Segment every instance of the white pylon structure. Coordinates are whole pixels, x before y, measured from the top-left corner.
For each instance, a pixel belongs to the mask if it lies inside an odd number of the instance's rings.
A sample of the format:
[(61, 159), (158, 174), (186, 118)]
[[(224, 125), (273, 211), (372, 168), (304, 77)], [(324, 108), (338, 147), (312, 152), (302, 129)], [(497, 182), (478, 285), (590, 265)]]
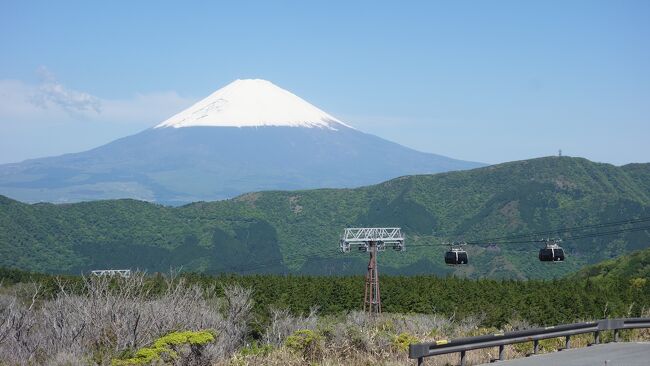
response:
[(341, 252), (346, 253), (350, 252), (353, 246), (357, 247), (359, 251), (368, 252), (370, 256), (365, 282), (364, 299), (364, 311), (373, 314), (377, 314), (381, 313), (381, 298), (378, 273), (377, 260), (377, 256), (378, 252), (386, 250), (386, 244), (392, 246), (393, 250), (400, 251), (405, 251), (404, 237), (401, 232), (401, 228), (346, 228), (340, 240), (340, 248)]
[(124, 278), (129, 278), (131, 275), (131, 270), (129, 269), (117, 270), (110, 269), (108, 270), (95, 270), (91, 271), (91, 274), (98, 277), (108, 276), (111, 277), (118, 276)]

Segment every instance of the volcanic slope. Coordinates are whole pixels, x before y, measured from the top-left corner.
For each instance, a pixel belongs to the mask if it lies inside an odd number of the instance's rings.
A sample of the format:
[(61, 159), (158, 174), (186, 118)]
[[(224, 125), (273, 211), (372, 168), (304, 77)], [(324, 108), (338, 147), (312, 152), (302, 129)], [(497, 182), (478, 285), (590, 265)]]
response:
[[(361, 253), (338, 254), (338, 239), (343, 228), (357, 226), (401, 226), (407, 236), (407, 252), (399, 253), (388, 250), (379, 254), (380, 272), (397, 274), (435, 273), (474, 277), (513, 278), (544, 278), (565, 275), (586, 265), (650, 246), (650, 235), (647, 229), (563, 241), (568, 260), (560, 264), (540, 263), (537, 259), (538, 244), (469, 245), (470, 265), (454, 268), (444, 266), (442, 258), (445, 247), (436, 244), (446, 240), (474, 240), (640, 218), (650, 218), (650, 190), (645, 180), (650, 164), (638, 164), (619, 167), (571, 157), (550, 157), (496, 165), (467, 171), (402, 177), (376, 185), (352, 189), (328, 189), (247, 193), (230, 200), (192, 203), (181, 207), (171, 207), (132, 200), (112, 200), (67, 204), (25, 204), (3, 197), (0, 201), (0, 266), (37, 271), (77, 273), (85, 270), (103, 268), (137, 268), (161, 272), (180, 265), (186, 270), (207, 272), (337, 274), (364, 273), (368, 255)], [(564, 238), (650, 225), (647, 221), (630, 225), (560, 232)]]
[(21, 163), (0, 165), (0, 194), (26, 202), (73, 202), (102, 199), (130, 198), (168, 204), (181, 204), (195, 201), (231, 198), (243, 193), (262, 190), (324, 188), (349, 188), (376, 183), (404, 175), (430, 173), (476, 168), (484, 164), (456, 160), (444, 156), (419, 152), (353, 128), (295, 95), (267, 81), (255, 79), (235, 81), (183, 111), (154, 127), (85, 152), (25, 161)]

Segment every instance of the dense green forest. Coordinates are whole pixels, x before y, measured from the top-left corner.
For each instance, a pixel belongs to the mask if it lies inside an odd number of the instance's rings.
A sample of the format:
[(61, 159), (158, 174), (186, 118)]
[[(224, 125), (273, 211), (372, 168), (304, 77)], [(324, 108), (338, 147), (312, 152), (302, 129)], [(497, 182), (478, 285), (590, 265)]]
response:
[[(135, 200), (113, 200), (66, 204), (25, 204), (0, 196), (0, 266), (41, 272), (77, 274), (93, 269), (110, 268), (137, 268), (153, 272), (179, 267), (191, 272), (215, 273), (340, 274), (354, 275), (365, 272), (367, 257), (362, 253), (338, 254), (338, 238), (344, 227), (356, 226), (400, 226), (407, 235), (407, 251), (403, 253), (388, 251), (380, 254), (380, 273), (396, 275), (452, 275), (474, 278), (556, 278), (575, 271), (586, 265), (650, 246), (650, 232), (643, 230), (565, 241), (566, 263), (548, 265), (537, 260), (538, 244), (469, 245), (470, 265), (454, 268), (443, 265), (444, 241), (474, 240), (553, 230), (650, 216), (650, 164), (632, 164), (620, 167), (567, 157), (550, 157), (502, 164), (466, 171), (398, 178), (381, 184), (354, 189), (326, 189), (298, 191), (249, 193), (230, 200), (194, 203), (180, 207), (168, 207)], [(558, 233), (566, 239), (600, 232), (592, 228)], [(613, 228), (643, 227), (642, 223)], [(540, 239), (542, 235), (533, 235), (528, 239)]]
[[(650, 248), (595, 265), (560, 279), (525, 281), (426, 276), (381, 276), (383, 314), (373, 317), (360, 311), (364, 280), (363, 276), (231, 275), (210, 276), (203, 273), (178, 272), (149, 274), (135, 273), (130, 278), (41, 274), (0, 268), (0, 301), (3, 316), (10, 322), (0, 322), (7, 337), (0, 344), (0, 363), (19, 364), (25, 359), (37, 364), (109, 364), (114, 365), (159, 364), (287, 365), (324, 364), (364, 365), (373, 364), (413, 364), (407, 358), (408, 343), (449, 339), (604, 318), (648, 316), (650, 312), (650, 284), (648, 280)], [(532, 351), (531, 342), (508, 347), (507, 358), (521, 357)], [(541, 352), (552, 352), (562, 346), (564, 339), (540, 341)], [(647, 331), (625, 331), (621, 336), (624, 341), (647, 340)], [(490, 350), (472, 352), (473, 364), (493, 359)], [(592, 335), (572, 337), (572, 347), (587, 346)], [(435, 360), (437, 364), (449, 364), (450, 359), (443, 356)], [(162, 346), (166, 339), (177, 347)], [(174, 352), (172, 359), (164, 356), (170, 350)]]
[(646, 249), (629, 254), (615, 259), (604, 261), (595, 265), (589, 266), (582, 269), (571, 277), (575, 279), (589, 279), (594, 281), (607, 283), (613, 285), (634, 281), (637, 287), (644, 285), (646, 281), (650, 281), (650, 249)]
[[(650, 248), (618, 259), (587, 267), (579, 272), (560, 279), (523, 281), (426, 276), (381, 276), (381, 286), (383, 311), (393, 313), (434, 313), (461, 319), (470, 316), (481, 316), (483, 325), (499, 327), (514, 319), (522, 319), (532, 324), (547, 325), (606, 317), (638, 316), (650, 309), (650, 285), (648, 270), (650, 266)], [(253, 289), (254, 311), (261, 324), (266, 322), (270, 308), (289, 309), (295, 314), (307, 314), (313, 306), (317, 306), (321, 315), (333, 315), (361, 309), (364, 280), (363, 276), (227, 275), (212, 276), (194, 273), (184, 273), (180, 276), (190, 284), (198, 284), (206, 288), (215, 287), (219, 292), (227, 285), (237, 284), (243, 287)], [(0, 280), (6, 285), (36, 281), (44, 286), (43, 294), (49, 296), (58, 291), (60, 278), (72, 289), (81, 287), (82, 279), (78, 276), (57, 276), (0, 268)], [(164, 288), (166, 275), (154, 274), (149, 277), (149, 285), (154, 289)]]

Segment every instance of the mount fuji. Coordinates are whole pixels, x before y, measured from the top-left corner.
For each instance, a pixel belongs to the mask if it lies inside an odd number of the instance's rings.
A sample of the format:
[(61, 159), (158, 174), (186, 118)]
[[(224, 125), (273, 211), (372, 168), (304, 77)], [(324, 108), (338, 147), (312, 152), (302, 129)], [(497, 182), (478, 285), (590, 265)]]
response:
[(154, 127), (85, 152), (28, 160), (18, 163), (0, 165), (0, 194), (27, 202), (71, 202), (102, 199), (131, 198), (170, 204), (180, 204), (194, 201), (225, 199), (251, 191), (354, 187), (376, 183), (403, 175), (433, 173), (474, 168), (483, 164), (452, 159), (444, 156), (420, 152), (357, 130), (293, 94), (265, 80), (251, 79), (235, 81)]

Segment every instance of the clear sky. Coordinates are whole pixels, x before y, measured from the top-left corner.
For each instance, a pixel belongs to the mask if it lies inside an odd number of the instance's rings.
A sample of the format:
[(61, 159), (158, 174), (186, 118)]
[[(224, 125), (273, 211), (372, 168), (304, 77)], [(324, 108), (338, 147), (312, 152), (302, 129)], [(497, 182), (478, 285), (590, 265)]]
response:
[(463, 159), (493, 163), (557, 154), (558, 148), (568, 155), (617, 164), (650, 162), (650, 1), (401, 1), (96, 1), (0, 1), (0, 163), (84, 150), (152, 126), (237, 78), (263, 78), (289, 90), (358, 129), (425, 151)]

